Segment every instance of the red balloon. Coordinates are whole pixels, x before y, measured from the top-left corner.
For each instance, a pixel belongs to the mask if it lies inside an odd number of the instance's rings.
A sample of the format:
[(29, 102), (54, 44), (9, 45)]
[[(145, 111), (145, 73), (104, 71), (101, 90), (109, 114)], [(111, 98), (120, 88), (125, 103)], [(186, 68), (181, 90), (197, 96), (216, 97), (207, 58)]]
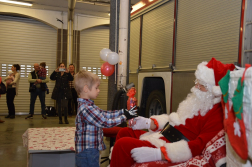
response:
[(106, 76), (109, 76), (113, 74), (115, 69), (114, 65), (112, 65), (107, 62), (103, 63), (103, 65), (101, 67), (101, 73)]

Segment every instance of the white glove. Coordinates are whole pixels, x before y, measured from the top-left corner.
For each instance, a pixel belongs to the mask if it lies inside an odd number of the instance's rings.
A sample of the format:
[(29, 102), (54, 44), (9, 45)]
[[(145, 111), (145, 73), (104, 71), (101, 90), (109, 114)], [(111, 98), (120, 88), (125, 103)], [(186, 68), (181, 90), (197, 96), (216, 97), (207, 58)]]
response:
[(151, 119), (139, 116), (135, 118), (134, 119), (135, 123), (136, 121), (135, 125), (132, 126), (133, 131), (134, 130), (145, 129), (149, 129), (150, 128), (151, 120)]
[(161, 152), (160, 148), (141, 147), (137, 148), (135, 148), (131, 150), (131, 155), (132, 153), (131, 157), (138, 163), (148, 162), (153, 161), (162, 160)]

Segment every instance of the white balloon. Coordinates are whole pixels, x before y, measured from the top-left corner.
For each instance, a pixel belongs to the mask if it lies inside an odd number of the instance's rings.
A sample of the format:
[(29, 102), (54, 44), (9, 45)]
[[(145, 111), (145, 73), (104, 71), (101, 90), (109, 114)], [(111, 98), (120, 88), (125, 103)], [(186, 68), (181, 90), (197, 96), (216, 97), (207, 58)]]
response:
[(107, 62), (112, 65), (114, 65), (118, 63), (119, 59), (119, 55), (115, 52), (110, 52), (109, 54), (108, 52), (107, 58)]
[(111, 50), (107, 48), (103, 48), (100, 52), (100, 56), (102, 60), (107, 61), (107, 56), (110, 51), (111, 53)]

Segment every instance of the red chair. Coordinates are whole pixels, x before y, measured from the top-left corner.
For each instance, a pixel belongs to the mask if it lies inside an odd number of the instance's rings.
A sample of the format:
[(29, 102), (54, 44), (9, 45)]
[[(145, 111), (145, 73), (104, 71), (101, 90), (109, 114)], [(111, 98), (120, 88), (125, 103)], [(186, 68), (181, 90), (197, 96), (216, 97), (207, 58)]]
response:
[[(110, 144), (109, 151), (110, 149), (114, 144), (116, 137), (117, 134), (122, 127), (119, 127), (115, 126), (117, 127), (107, 128), (103, 128), (103, 133), (105, 137), (110, 137)], [(101, 164), (107, 161), (108, 159), (109, 161), (109, 157), (101, 157), (102, 161), (101, 160)]]

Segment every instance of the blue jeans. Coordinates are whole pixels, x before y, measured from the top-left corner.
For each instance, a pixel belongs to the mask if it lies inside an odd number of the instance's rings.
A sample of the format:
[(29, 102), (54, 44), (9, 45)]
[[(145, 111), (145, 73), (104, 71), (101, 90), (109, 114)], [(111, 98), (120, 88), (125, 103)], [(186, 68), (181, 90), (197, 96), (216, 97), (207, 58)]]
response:
[(45, 108), (45, 91), (43, 91), (39, 88), (36, 88), (34, 92), (30, 92), (30, 110), (29, 114), (33, 115), (34, 113), (34, 107), (37, 96), (39, 96), (39, 97), (41, 104), (41, 111), (42, 113), (40, 114), (46, 115)]
[(75, 155), (76, 165), (76, 167), (99, 167), (99, 150), (94, 148), (89, 148), (91, 149), (86, 149), (79, 153)]

